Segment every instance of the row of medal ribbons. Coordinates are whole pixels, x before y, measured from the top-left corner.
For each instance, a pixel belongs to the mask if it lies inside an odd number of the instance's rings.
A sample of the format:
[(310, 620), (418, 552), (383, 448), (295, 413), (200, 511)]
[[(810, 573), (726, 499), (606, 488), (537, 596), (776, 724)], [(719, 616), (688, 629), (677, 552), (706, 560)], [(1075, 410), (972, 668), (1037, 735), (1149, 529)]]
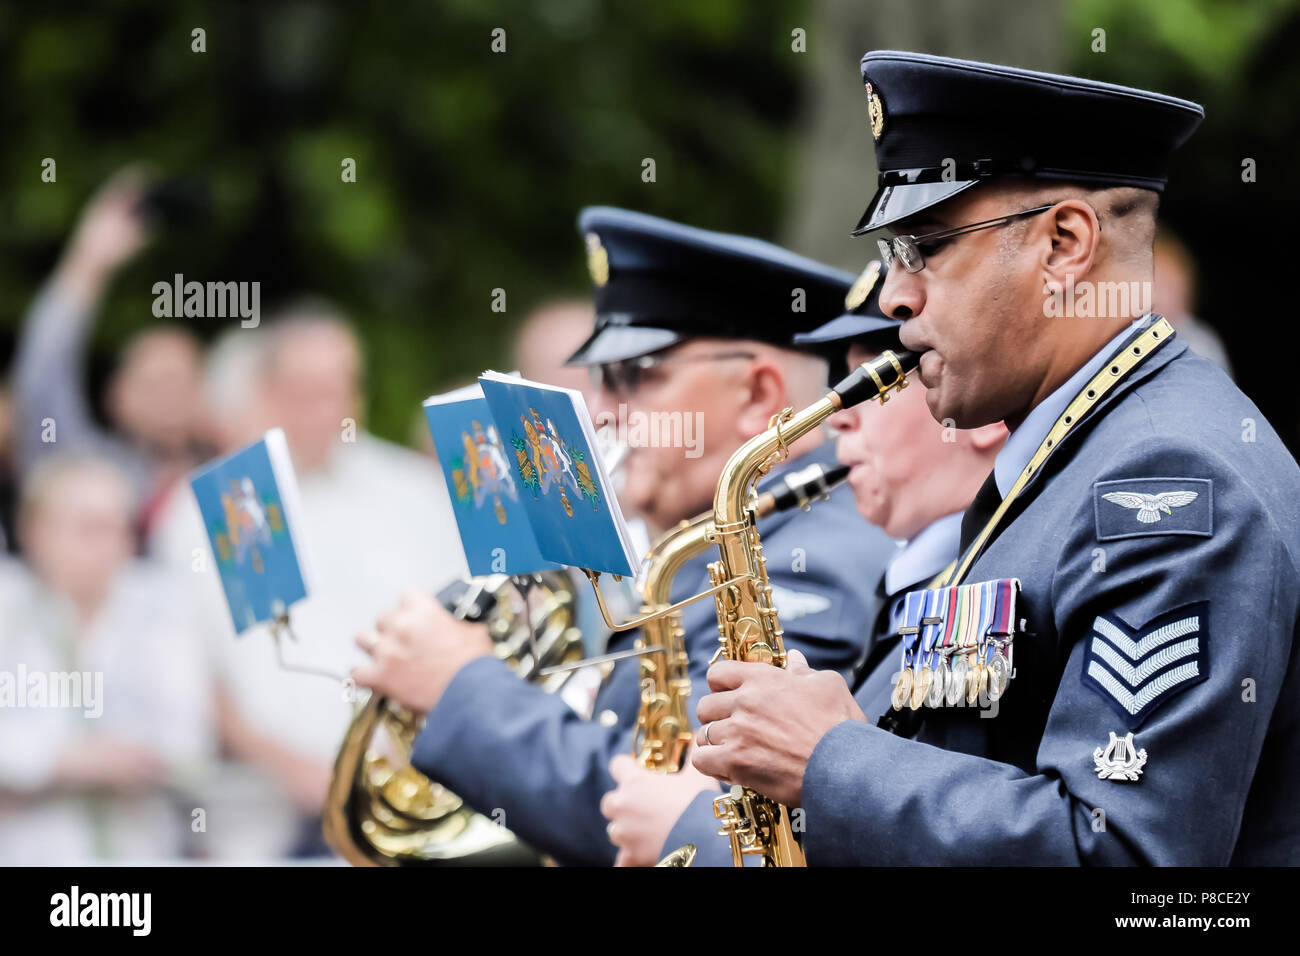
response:
[(1016, 600), (1020, 587), (1019, 579), (1007, 578), (950, 587), (913, 591), (906, 594), (899, 631), (901, 638), (901, 668), (890, 699), (894, 710), (982, 705), (1002, 698), (1013, 675), (1012, 654), (1016, 622)]

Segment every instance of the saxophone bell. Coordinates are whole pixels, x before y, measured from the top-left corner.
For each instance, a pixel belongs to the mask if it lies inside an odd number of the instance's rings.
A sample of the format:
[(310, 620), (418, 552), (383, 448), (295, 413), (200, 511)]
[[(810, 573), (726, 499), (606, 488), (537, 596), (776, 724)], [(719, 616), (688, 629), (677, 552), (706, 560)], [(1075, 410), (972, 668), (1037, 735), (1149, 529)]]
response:
[(675, 868), (690, 867), (697, 853), (697, 844), (687, 844), (671, 852), (654, 866), (658, 867)]

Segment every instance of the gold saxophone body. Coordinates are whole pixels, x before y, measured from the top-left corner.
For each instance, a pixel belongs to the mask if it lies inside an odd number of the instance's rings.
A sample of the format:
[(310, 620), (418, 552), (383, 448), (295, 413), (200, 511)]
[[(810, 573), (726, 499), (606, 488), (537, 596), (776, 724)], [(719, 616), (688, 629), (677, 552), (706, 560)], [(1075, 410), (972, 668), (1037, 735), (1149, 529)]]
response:
[[(786, 666), (786, 653), (751, 501), (753, 485), (776, 464), (788, 457), (788, 445), (814, 430), (837, 411), (876, 397), (884, 404), (890, 391), (906, 387), (906, 375), (918, 364), (916, 353), (886, 351), (879, 357), (858, 367), (821, 399), (796, 414), (790, 407), (774, 417), (770, 427), (741, 446), (731, 457), (720, 476), (715, 493), (712, 532), (720, 557), (708, 567), (718, 618), (720, 647), (715, 658)], [(730, 839), (734, 865), (743, 866), (745, 855), (760, 855), (764, 866), (805, 866), (803, 851), (795, 837), (787, 807), (752, 789), (736, 786), (715, 800), (714, 812), (720, 823), (719, 834)]]
[[(352, 719), (337, 756), (322, 816), (323, 834), (331, 847), (355, 866), (441, 865), (537, 865), (543, 860), (499, 823), (466, 807), (459, 796), (412, 768), (408, 756), (424, 722), (395, 702), (375, 693)], [(573, 672), (541, 674), (548, 665), (568, 663), (582, 657), (581, 634), (575, 626), (576, 593), (566, 572), (553, 571), (531, 576), (527, 587), (518, 591), (516, 582), (502, 574), (455, 583), (438, 596), (459, 617), (484, 621), (493, 640), (496, 656), (508, 662), (522, 678), (555, 693)]]
[[(640, 700), (633, 750), (642, 766), (656, 772), (678, 772), (693, 737), (688, 709), (691, 687), (688, 652), (685, 645), (681, 609), (659, 614), (670, 607), (673, 580), (685, 564), (706, 551), (715, 541), (712, 512), (705, 512), (662, 534), (648, 554), (642, 586), (643, 600), (642, 615), (657, 615), (646, 623), (635, 645), (640, 654)], [(843, 466), (828, 468), (816, 463), (787, 476), (782, 486), (758, 495), (751, 506), (756, 519), (796, 507), (807, 509), (812, 502), (825, 499), (847, 476), (849, 469)], [(695, 844), (688, 844), (667, 855), (657, 867), (688, 867), (696, 854)]]
[[(676, 772), (681, 768), (685, 752), (694, 739), (687, 704), (691, 691), (688, 650), (685, 645), (681, 609), (670, 610), (672, 585), (677, 574), (693, 559), (708, 550), (715, 540), (712, 512), (705, 512), (674, 527), (659, 537), (647, 556), (641, 587), (643, 598), (641, 613), (649, 618), (635, 644), (640, 654), (640, 699), (633, 750), (642, 766), (656, 772)], [(779, 487), (759, 493), (752, 506), (756, 519), (796, 507), (807, 509), (812, 502), (823, 500), (848, 476), (847, 466), (826, 467), (816, 463), (789, 475)]]

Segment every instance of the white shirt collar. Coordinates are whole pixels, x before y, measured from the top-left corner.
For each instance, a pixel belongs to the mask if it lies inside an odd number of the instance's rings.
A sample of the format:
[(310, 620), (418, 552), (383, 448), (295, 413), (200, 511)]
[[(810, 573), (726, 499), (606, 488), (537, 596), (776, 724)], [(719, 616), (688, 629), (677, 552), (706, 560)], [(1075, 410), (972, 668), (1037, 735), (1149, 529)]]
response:
[(1010, 434), (1004, 446), (995, 458), (994, 475), (999, 494), (1004, 498), (1058, 419), (1084, 386), (1100, 369), (1106, 360), (1136, 328), (1147, 323), (1150, 317), (1145, 316), (1128, 325), (1114, 337), (1064, 383), (1031, 410), (1020, 426)]
[(958, 512), (936, 520), (906, 542), (888, 565), (885, 575), (885, 588), (888, 595), (892, 596), (915, 585), (926, 582), (943, 570), (958, 556), (962, 513)]

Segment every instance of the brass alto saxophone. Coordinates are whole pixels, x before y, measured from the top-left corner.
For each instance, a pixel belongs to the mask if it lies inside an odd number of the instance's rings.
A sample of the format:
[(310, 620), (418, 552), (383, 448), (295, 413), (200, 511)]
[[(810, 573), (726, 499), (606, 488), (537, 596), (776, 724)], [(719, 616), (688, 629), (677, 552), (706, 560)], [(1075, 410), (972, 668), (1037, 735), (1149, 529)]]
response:
[[(673, 772), (680, 770), (685, 752), (694, 737), (686, 704), (691, 692), (688, 655), (684, 640), (681, 609), (649, 619), (635, 645), (640, 654), (640, 700), (633, 750), (642, 766), (652, 771)], [(708, 549), (713, 542), (713, 513), (707, 512), (680, 523), (657, 539), (647, 557), (642, 585), (643, 615), (656, 615), (670, 607), (672, 582), (685, 564)], [(812, 502), (823, 500), (848, 476), (847, 466), (826, 467), (816, 463), (786, 476), (780, 486), (758, 495), (752, 506), (756, 519), (798, 507), (807, 509)]]
[[(691, 691), (688, 653), (685, 645), (680, 608), (647, 621), (635, 645), (640, 654), (640, 700), (633, 750), (642, 766), (656, 772), (678, 772), (693, 735), (687, 704)], [(657, 540), (647, 556), (642, 587), (644, 615), (656, 615), (670, 607), (672, 582), (685, 564), (708, 549), (713, 542), (713, 513), (707, 512), (680, 523)], [(812, 502), (823, 500), (848, 477), (848, 466), (825, 467), (816, 463), (786, 476), (779, 486), (758, 495), (752, 506), (756, 519), (798, 507), (807, 509)], [(657, 866), (666, 867), (690, 866), (697, 848), (689, 843), (667, 855)]]
[[(907, 375), (919, 361), (917, 353), (888, 351), (854, 370), (824, 397), (796, 414), (790, 407), (774, 417), (769, 428), (745, 443), (732, 455), (721, 474), (715, 494), (712, 535), (719, 548), (719, 559), (708, 566), (718, 619), (720, 648), (713, 658), (786, 665), (786, 654), (751, 501), (751, 487), (774, 466), (788, 456), (788, 445), (816, 428), (837, 411), (877, 397), (884, 405), (890, 391), (905, 388)], [(751, 789), (733, 785), (731, 792), (715, 799), (714, 812), (720, 823), (719, 834), (729, 838), (735, 866), (743, 866), (746, 855), (760, 855), (764, 866), (805, 866), (803, 851), (795, 837), (787, 807)]]

